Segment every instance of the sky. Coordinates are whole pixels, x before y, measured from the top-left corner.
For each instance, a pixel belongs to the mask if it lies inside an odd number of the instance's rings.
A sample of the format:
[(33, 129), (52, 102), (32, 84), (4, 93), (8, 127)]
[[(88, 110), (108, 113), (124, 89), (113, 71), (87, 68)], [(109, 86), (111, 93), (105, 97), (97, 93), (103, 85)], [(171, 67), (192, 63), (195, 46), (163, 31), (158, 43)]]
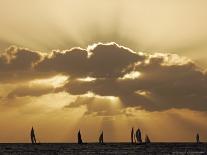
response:
[(96, 142), (100, 133), (104, 130), (104, 140), (110, 142), (121, 141), (125, 142), (130, 140), (130, 132), (132, 127), (141, 129), (144, 138), (146, 134), (150, 137), (151, 141), (195, 141), (195, 134), (200, 133), (201, 141), (207, 141), (207, 125), (206, 121), (207, 115), (207, 75), (206, 71), (207, 65), (207, 57), (206, 53), (207, 47), (207, 1), (203, 0), (93, 0), (35, 0), (0, 0), (0, 114), (0, 142), (30, 142), (30, 130), (33, 125), (38, 140), (42, 142), (77, 142), (77, 131), (80, 129), (83, 137), (83, 141)]

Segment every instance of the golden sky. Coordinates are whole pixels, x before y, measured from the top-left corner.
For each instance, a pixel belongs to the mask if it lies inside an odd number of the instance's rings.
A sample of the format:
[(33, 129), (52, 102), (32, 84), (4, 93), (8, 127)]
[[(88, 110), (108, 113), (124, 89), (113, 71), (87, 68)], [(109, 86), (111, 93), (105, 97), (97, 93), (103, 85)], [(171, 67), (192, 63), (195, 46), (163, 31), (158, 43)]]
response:
[(100, 0), (35, 0), (0, 0), (0, 109), (0, 142), (29, 142), (29, 135), (32, 125), (37, 133), (37, 138), (42, 142), (75, 142), (77, 131), (81, 129), (84, 141), (92, 142), (97, 141), (99, 134), (103, 129), (106, 141), (129, 141), (131, 128), (141, 128), (143, 135), (148, 134), (152, 141), (194, 141), (196, 132), (200, 132), (202, 142), (207, 140), (207, 125), (206, 121), (207, 115), (207, 76), (206, 72), (207, 64), (207, 57), (206, 53), (207, 47), (207, 0)]

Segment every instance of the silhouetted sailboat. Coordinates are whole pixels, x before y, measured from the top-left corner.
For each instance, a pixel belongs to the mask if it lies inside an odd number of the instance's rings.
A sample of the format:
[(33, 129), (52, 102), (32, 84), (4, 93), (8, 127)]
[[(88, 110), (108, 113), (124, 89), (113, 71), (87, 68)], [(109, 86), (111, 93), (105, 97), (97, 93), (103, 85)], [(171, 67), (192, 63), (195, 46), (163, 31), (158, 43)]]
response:
[(142, 141), (141, 130), (138, 128), (135, 134), (135, 135), (137, 142), (138, 143), (142, 143)]
[(32, 127), (30, 135), (31, 136), (31, 140), (32, 144), (36, 144), (36, 140), (35, 133), (33, 127)]
[(82, 139), (81, 134), (79, 129), (78, 136), (78, 144), (83, 144), (83, 143)]
[(145, 143), (148, 144), (152, 142), (150, 140), (147, 134), (145, 137)]
[(100, 133), (99, 142), (101, 144), (103, 144), (103, 130), (101, 134)]
[(134, 141), (134, 128), (132, 126), (131, 133), (131, 142), (133, 145)]
[(197, 144), (200, 143), (200, 137), (198, 133), (197, 132), (196, 138), (196, 142)]

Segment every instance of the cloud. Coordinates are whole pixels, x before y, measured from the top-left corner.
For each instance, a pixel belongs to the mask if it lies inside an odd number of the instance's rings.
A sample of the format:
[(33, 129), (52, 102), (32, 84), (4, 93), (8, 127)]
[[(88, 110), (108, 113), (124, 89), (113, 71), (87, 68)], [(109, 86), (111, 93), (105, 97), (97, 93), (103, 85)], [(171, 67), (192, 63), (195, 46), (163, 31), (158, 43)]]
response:
[[(120, 104), (114, 104), (111, 98), (109, 97), (102, 97), (97, 95), (94, 95), (90, 96), (81, 96), (77, 97), (75, 101), (72, 102), (68, 105), (63, 108), (76, 108), (81, 106), (85, 106), (86, 108), (86, 113), (85, 111), (84, 115), (103, 116), (109, 116), (120, 115), (122, 114), (122, 110), (119, 105)], [(114, 98), (115, 100), (117, 99), (115, 98)]]
[(41, 57), (41, 55), (37, 52), (22, 48), (18, 48), (13, 46), (9, 48), (8, 47), (5, 52), (0, 55), (0, 67), (1, 71), (26, 71), (31, 70), (33, 65), (39, 61), (40, 61)]
[(55, 88), (51, 86), (47, 85), (35, 85), (31, 86), (27, 85), (23, 85), (25, 86), (20, 86), (17, 88), (11, 91), (7, 96), (7, 98), (11, 98), (20, 97), (30, 96), (39, 97), (39, 96), (55, 92)]
[(106, 44), (98, 43), (88, 47), (87, 49), (75, 48), (70, 49), (72, 50), (61, 51), (63, 52), (54, 51), (51, 55), (47, 57), (36, 66), (37, 70), (42, 71), (53, 71), (62, 72), (68, 74), (72, 77), (84, 77), (89, 76), (97, 78), (104, 78), (111, 77), (116, 78), (123, 75), (127, 67), (138, 61), (144, 60), (145, 56), (136, 53), (129, 49), (119, 45), (115, 43), (110, 43)]
[[(125, 107), (137, 107), (151, 111), (164, 110), (175, 108), (187, 108), (197, 110), (207, 110), (207, 96), (205, 92), (207, 91), (207, 76), (205, 72), (194, 63), (190, 60), (184, 57), (181, 57), (175, 54), (168, 54), (156, 53), (154, 54), (144, 54), (146, 58), (142, 61), (138, 62), (133, 65), (133, 72), (137, 72), (141, 74), (135, 78), (125, 78), (127, 79), (112, 77), (98, 78), (92, 81), (86, 81), (72, 80), (65, 86), (67, 91), (72, 94), (77, 95), (81, 95), (86, 93), (90, 91), (97, 95), (106, 96), (114, 96), (119, 97)], [(130, 75), (129, 72), (125, 74)]]
[(28, 49), (15, 47), (16, 46), (12, 46), (7, 49), (4, 52), (0, 53), (0, 83), (1, 81), (5, 82), (9, 82), (22, 81), (32, 79), (38, 76), (40, 77), (44, 77), (44, 74), (38, 73), (33, 70), (33, 66), (38, 62), (41, 60), (42, 56), (40, 52), (33, 51)]
[[(56, 75), (61, 74), (67, 77), (70, 77), (68, 81), (65, 85), (58, 89), (58, 91), (65, 91), (73, 95), (85, 97), (83, 96), (89, 92), (95, 93), (95, 97), (100, 96), (104, 97), (113, 96), (119, 99), (124, 108), (130, 107), (134, 107), (151, 111), (156, 111), (165, 110), (173, 108), (187, 108), (195, 110), (207, 110), (207, 96), (205, 92), (207, 92), (207, 74), (192, 61), (188, 58), (179, 56), (175, 54), (165, 53), (158, 53), (150, 54), (139, 52), (135, 52), (127, 48), (114, 43), (99, 43), (89, 46), (85, 49), (75, 47), (69, 50), (61, 51), (54, 51), (51, 53), (42, 53), (20, 48), (10, 48), (4, 53), (0, 55), (0, 67), (3, 78), (1, 76), (0, 81), (4, 78), (4, 79), (17, 81), (21, 78), (26, 81), (30, 81), (39, 78), (47, 78), (52, 75)], [(25, 87), (13, 91), (9, 96), (23, 96), (32, 95), (37, 96), (42, 94), (51, 93), (50, 89), (40, 87), (36, 88), (29, 88)], [(71, 105), (81, 106), (79, 99)], [(84, 104), (91, 101), (86, 100)]]

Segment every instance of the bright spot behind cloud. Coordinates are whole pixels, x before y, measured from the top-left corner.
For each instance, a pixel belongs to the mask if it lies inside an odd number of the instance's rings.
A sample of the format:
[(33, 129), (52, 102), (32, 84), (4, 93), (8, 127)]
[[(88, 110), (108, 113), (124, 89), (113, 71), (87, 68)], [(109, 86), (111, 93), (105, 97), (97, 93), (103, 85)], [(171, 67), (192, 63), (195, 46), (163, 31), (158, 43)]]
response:
[(126, 74), (121, 78), (119, 79), (135, 79), (139, 77), (140, 77), (141, 73), (137, 71), (133, 71), (131, 72)]
[(78, 81), (81, 81), (88, 82), (96, 80), (96, 78), (91, 77), (88, 77), (84, 78), (78, 78)]
[(64, 85), (67, 81), (68, 80), (68, 76), (61, 75), (57, 75), (55, 76), (50, 78), (44, 79), (37, 79), (30, 82), (32, 84), (40, 84), (47, 85), (51, 85), (56, 88), (56, 87), (60, 87)]

